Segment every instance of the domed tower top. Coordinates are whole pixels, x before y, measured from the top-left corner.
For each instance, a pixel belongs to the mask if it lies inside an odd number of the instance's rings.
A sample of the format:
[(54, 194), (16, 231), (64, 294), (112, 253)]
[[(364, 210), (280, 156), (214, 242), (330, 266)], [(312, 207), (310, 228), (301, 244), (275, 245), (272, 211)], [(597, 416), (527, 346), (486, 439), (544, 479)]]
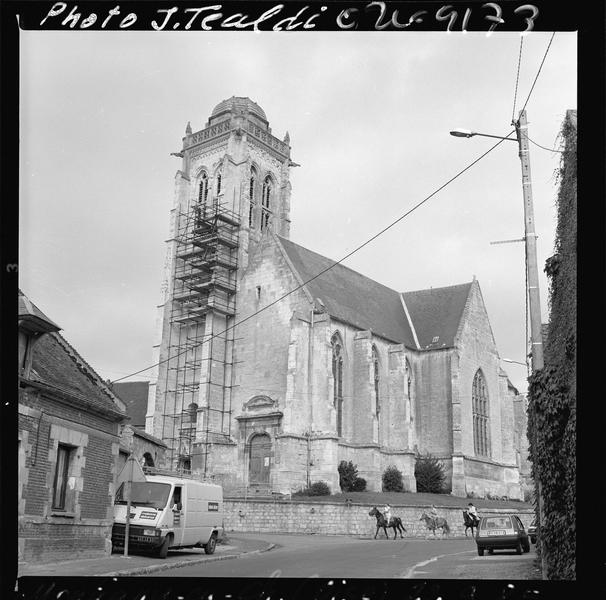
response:
[(267, 131), (271, 131), (265, 112), (259, 105), (247, 97), (239, 97), (233, 96), (222, 101), (216, 105), (211, 114), (207, 126), (215, 124), (235, 116), (245, 116)]

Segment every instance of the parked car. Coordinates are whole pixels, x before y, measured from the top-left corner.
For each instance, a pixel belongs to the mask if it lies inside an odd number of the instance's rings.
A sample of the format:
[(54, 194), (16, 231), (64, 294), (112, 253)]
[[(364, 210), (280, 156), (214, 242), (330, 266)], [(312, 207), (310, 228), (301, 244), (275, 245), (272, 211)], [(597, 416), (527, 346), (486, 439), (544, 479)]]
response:
[(485, 516), (481, 518), (476, 537), (477, 550), (479, 556), (483, 556), (486, 549), (490, 555), (496, 549), (514, 549), (519, 554), (530, 551), (530, 543), (528, 535), (522, 522), (517, 515), (511, 514), (503, 515)]
[(532, 544), (536, 544), (537, 536), (537, 531), (536, 518), (528, 528), (527, 531), (529, 537)]

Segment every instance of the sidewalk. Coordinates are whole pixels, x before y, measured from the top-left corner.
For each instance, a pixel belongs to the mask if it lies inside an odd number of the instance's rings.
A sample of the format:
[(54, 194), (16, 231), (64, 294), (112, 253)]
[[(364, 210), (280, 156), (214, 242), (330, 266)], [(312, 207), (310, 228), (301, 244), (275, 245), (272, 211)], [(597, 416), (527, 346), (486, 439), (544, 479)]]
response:
[(276, 545), (260, 540), (239, 538), (230, 536), (221, 543), (217, 544), (215, 553), (211, 555), (206, 555), (203, 549), (193, 548), (178, 550), (170, 550), (166, 559), (162, 559), (151, 556), (132, 554), (125, 558), (122, 554), (113, 554), (107, 557), (88, 559), (81, 559), (52, 563), (32, 565), (18, 564), (18, 576), (64, 576), (77, 577), (100, 576), (122, 576), (141, 575), (199, 563), (236, 558), (244, 554), (258, 553), (268, 551)]

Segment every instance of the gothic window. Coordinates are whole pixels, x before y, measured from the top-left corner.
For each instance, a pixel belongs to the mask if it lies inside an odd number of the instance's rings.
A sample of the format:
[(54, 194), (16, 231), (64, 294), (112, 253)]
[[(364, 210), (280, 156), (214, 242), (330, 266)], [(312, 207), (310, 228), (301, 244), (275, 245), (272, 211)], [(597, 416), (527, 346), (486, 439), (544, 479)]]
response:
[(255, 168), (251, 167), (250, 177), (249, 184), (249, 227), (252, 228), (254, 223), (255, 192), (256, 178), (257, 176)]
[(375, 404), (375, 413), (378, 419), (380, 411), (380, 380), (379, 361), (378, 354), (376, 346), (372, 345), (373, 383), (374, 396)]
[(408, 417), (410, 422), (414, 421), (413, 420), (413, 392), (414, 390), (412, 374), (412, 368), (407, 358), (406, 360), (406, 374), (407, 396), (407, 401)]
[(489, 445), (488, 427), (489, 423), (488, 410), (488, 403), (486, 382), (482, 372), (479, 368), (474, 377), (472, 388), (472, 411), (473, 427), (474, 453), (478, 456), (490, 456)]
[(217, 185), (217, 195), (221, 194), (222, 186), (222, 176), (221, 172), (218, 172), (216, 177)]
[(263, 184), (262, 195), (261, 229), (262, 230), (268, 228), (271, 212), (271, 204), (273, 188), (272, 178), (268, 175), (267, 175), (264, 180)]
[(337, 433), (340, 437), (342, 433), (343, 401), (343, 349), (340, 335), (334, 334), (331, 341), (332, 349), (332, 369), (334, 392), (334, 405), (337, 411)]
[(198, 201), (201, 205), (205, 206), (207, 201), (208, 193), (208, 177), (206, 173), (207, 172), (203, 172), (200, 180), (198, 197)]

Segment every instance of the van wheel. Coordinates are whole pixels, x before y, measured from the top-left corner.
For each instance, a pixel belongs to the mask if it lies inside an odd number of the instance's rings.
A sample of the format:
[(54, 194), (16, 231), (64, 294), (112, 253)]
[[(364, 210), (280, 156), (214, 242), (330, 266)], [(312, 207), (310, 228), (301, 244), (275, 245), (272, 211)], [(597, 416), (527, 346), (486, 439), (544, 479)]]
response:
[(483, 556), (484, 554), (484, 548), (478, 546), (477, 551), (479, 556)]
[(208, 542), (204, 545), (204, 550), (206, 554), (213, 554), (215, 550), (216, 546), (216, 534), (213, 533), (210, 538)]
[(168, 556), (167, 555), (170, 544), (172, 538), (170, 534), (166, 535), (162, 544), (158, 550), (157, 553), (158, 557), (164, 559)]

